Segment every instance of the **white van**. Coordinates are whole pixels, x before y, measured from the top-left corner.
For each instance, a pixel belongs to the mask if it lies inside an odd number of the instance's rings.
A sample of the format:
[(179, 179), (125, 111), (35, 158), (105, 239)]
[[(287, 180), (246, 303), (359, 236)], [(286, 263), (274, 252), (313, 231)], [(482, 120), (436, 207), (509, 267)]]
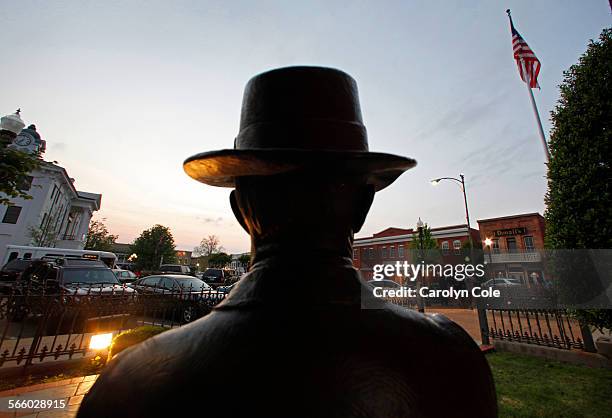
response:
[(55, 257), (78, 258), (93, 260), (101, 260), (110, 268), (114, 268), (117, 258), (113, 252), (86, 250), (67, 249), (47, 247), (17, 246), (19, 245), (7, 245), (4, 259), (0, 265), (0, 268), (10, 261), (17, 259), (37, 259), (45, 257)]

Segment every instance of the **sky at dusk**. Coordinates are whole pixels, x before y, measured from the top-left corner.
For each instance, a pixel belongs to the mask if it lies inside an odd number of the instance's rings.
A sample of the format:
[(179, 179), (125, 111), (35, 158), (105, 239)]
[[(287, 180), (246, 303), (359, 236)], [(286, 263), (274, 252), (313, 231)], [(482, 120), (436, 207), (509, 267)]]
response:
[(544, 158), (525, 84), (520, 80), (513, 57), (506, 9), (511, 7), (515, 25), (543, 64), (539, 78), (541, 90), (534, 91), (547, 136), (550, 128), (549, 114), (557, 102), (563, 73), (586, 49), (588, 42), (611, 23), (609, 0), (557, 1), (303, 1), (192, 1), (71, 2), (27, 1), (3, 2), (1, 54), (3, 58), (0, 110), (3, 116), (20, 107), (25, 124), (35, 123), (47, 145), (46, 160), (55, 160), (68, 171), (78, 189), (102, 194), (102, 209), (93, 216), (102, 219), (121, 242), (131, 242), (143, 230), (157, 223), (171, 227), (178, 249), (192, 249), (205, 235), (216, 234), (228, 252), (247, 252), (250, 241), (233, 217), (228, 200), (230, 189), (210, 187), (189, 178), (181, 169), (184, 159), (198, 152), (232, 147), (238, 129), (242, 92), (249, 77), (269, 69), (293, 65), (316, 65), (340, 68), (356, 78), (371, 150), (408, 156), (418, 160), (418, 166), (402, 175), (394, 184), (378, 194), (360, 236), (366, 236), (390, 226), (411, 227), (420, 217), (432, 227), (465, 223), (462, 195), (457, 185), (447, 182), (432, 188), (429, 179), (465, 173), (472, 220), (529, 212), (543, 212), (546, 187)]

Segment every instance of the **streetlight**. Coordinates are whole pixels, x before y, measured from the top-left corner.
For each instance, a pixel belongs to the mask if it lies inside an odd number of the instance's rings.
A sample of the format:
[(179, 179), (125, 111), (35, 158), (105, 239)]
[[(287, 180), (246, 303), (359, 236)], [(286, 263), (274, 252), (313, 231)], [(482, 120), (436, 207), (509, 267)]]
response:
[[(419, 247), (418, 245), (419, 251), (419, 261), (424, 261), (423, 248), (423, 232), (424, 224), (419, 216), (416, 226), (418, 231), (419, 243)], [(420, 279), (418, 277), (417, 284), (417, 308), (420, 313), (424, 313), (425, 311), (423, 302), (421, 298), (420, 293), (422, 274)]]
[[(457, 182), (461, 187), (464, 199), (464, 203), (465, 207), (466, 217), (468, 232), (468, 237), (471, 249), (473, 248), (473, 244), (471, 234), (471, 229), (469, 215), (468, 205), (466, 192), (465, 185), (465, 178), (463, 173), (459, 173), (459, 178), (449, 177), (442, 177), (435, 179), (431, 180), (431, 184), (434, 186), (438, 185), (442, 180), (448, 180)], [(473, 254), (471, 250), (471, 259), (473, 259)]]
[(484, 243), (488, 250), (489, 257), (489, 261), (490, 267), (491, 269), (492, 265), (491, 246), (493, 242), (489, 237), (485, 238)]
[[(474, 263), (473, 240), (472, 240), (468, 206), (466, 191), (465, 186), (465, 178), (463, 173), (459, 173), (459, 178), (451, 177), (442, 177), (431, 180), (431, 185), (436, 186), (440, 181), (445, 180), (453, 181), (459, 184), (463, 193), (465, 209), (467, 226), (468, 232), (468, 239), (470, 247), (470, 263)], [(471, 288), (472, 284), (470, 278), (466, 278), (466, 285), (467, 289), (471, 294)], [(472, 308), (473, 306), (473, 298), (472, 300)]]
[[(459, 184), (463, 193), (468, 233), (468, 238), (470, 246), (470, 260), (473, 264), (474, 257), (473, 256), (473, 243), (471, 234), (471, 230), (467, 198), (465, 186), (465, 178), (463, 173), (459, 173), (459, 178), (449, 177), (442, 177), (431, 180), (431, 184), (435, 186), (442, 180), (448, 180), (453, 181)], [(481, 335), (481, 341), (483, 345), (489, 345), (488, 326), (488, 322), (485, 310), (481, 308), (477, 308)], [(466, 278), (466, 285), (468, 290), (471, 294), (471, 282), (469, 278)], [(472, 297), (472, 309), (474, 306), (474, 300)]]

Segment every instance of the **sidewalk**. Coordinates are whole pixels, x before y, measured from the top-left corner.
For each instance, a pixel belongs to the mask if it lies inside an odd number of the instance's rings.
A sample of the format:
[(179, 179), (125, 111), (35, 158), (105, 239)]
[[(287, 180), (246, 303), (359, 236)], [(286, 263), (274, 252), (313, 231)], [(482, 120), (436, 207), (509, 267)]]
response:
[(480, 328), (478, 318), (478, 313), (476, 309), (456, 308), (443, 308), (440, 307), (436, 308), (425, 308), (425, 313), (437, 313), (442, 314), (459, 325), (480, 345), (481, 339)]
[[(59, 418), (71, 418), (75, 416), (83, 397), (88, 391), (97, 379), (98, 375), (89, 375), (89, 376), (67, 379), (49, 383), (44, 383), (30, 386), (22, 387), (0, 392), (0, 418), (16, 417)], [(65, 407), (61, 409), (59, 404), (56, 409), (52, 408), (26, 409), (22, 408), (16, 409), (9, 409), (9, 400), (19, 401), (22, 402), (28, 400), (44, 400), (65, 401)]]

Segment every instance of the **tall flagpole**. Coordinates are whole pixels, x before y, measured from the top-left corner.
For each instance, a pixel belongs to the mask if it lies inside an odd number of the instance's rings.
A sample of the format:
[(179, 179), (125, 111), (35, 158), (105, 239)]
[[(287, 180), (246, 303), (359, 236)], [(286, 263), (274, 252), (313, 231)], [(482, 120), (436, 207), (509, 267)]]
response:
[[(544, 150), (547, 164), (550, 160), (550, 153), (543, 129), (541, 119), (537, 107), (532, 90), (528, 82), (526, 82), (527, 90), (528, 90), (533, 110), (536, 120), (538, 128), (539, 134)], [(524, 70), (525, 68), (524, 62), (521, 59), (521, 63)], [(525, 69), (523, 73), (525, 75)]]
[[(538, 128), (540, 138), (543, 146), (547, 164), (550, 160), (550, 154), (547, 141), (544, 133), (540, 117), (531, 87), (529, 81), (525, 81), (529, 95), (533, 110), (536, 120)], [(522, 74), (526, 74), (526, 67), (524, 61), (521, 59)], [(511, 26), (513, 28), (513, 24), (510, 9), (507, 9), (506, 12), (510, 20)]]

